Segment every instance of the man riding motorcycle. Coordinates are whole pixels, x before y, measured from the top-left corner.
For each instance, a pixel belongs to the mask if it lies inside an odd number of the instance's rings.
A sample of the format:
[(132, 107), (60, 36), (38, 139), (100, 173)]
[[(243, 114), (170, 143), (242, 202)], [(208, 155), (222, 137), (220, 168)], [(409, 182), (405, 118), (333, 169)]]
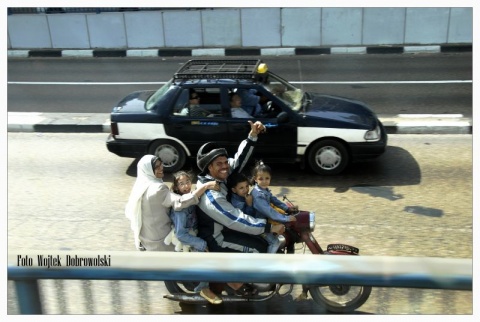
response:
[(285, 231), (284, 225), (272, 225), (264, 219), (258, 219), (248, 215), (236, 208), (226, 199), (228, 191), (226, 183), (229, 175), (234, 172), (241, 172), (252, 154), (259, 133), (265, 131), (264, 125), (260, 122), (247, 121), (251, 124), (251, 129), (247, 139), (241, 142), (234, 158), (229, 158), (226, 149), (217, 147), (214, 142), (208, 142), (201, 147), (197, 154), (197, 165), (201, 171), (198, 177), (198, 182), (203, 183), (214, 180), (218, 181), (220, 185), (220, 191), (208, 190), (203, 194), (198, 205), (198, 236), (206, 241), (209, 251), (214, 252), (256, 252), (263, 253), (267, 251), (267, 244), (259, 235), (270, 232), (281, 234)]
[[(197, 207), (198, 231), (197, 236), (205, 240), (210, 252), (267, 252), (267, 242), (258, 235), (267, 232), (274, 232), (282, 235), (285, 231), (285, 226), (281, 224), (272, 225), (265, 220), (251, 217), (234, 207), (226, 199), (228, 193), (226, 183), (228, 178), (233, 172), (242, 171), (253, 151), (258, 134), (264, 130), (264, 126), (259, 122), (254, 123), (250, 121), (251, 129), (248, 138), (242, 141), (234, 158), (229, 158), (226, 150), (218, 147), (212, 142), (204, 144), (197, 153), (197, 165), (201, 171), (198, 177), (198, 182), (203, 183), (214, 180), (218, 180), (221, 191), (208, 190), (203, 194)], [(365, 303), (371, 292), (371, 286), (330, 285), (328, 283), (317, 285), (302, 285), (302, 293), (294, 300), (305, 300), (309, 291), (315, 302), (327, 310), (334, 312), (351, 312)], [(225, 289), (222, 284), (210, 283), (219, 295), (224, 289), (228, 295), (221, 295), (223, 302), (254, 301), (265, 301), (277, 294), (284, 296), (293, 292), (293, 285), (285, 292), (279, 292), (283, 284), (275, 283), (243, 283), (227, 283), (231, 290)], [(312, 254), (357, 255), (359, 250), (354, 247), (341, 244), (333, 244), (349, 251), (330, 252), (330, 244), (324, 252), (312, 234), (315, 226), (315, 217), (314, 213), (303, 211), (297, 215), (299, 220), (290, 223), (289, 229), (293, 230), (291, 235), (287, 236), (285, 248), (296, 243), (305, 243)], [(191, 282), (175, 281), (164, 281), (169, 293), (163, 297), (184, 303), (202, 303), (203, 298), (193, 293), (194, 287)]]

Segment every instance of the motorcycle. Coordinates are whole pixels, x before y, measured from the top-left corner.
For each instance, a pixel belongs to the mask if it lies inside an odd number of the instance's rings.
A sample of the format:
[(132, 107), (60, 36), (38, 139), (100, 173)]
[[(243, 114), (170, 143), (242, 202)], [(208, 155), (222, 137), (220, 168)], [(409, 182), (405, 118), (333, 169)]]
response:
[[(360, 253), (358, 248), (344, 244), (329, 244), (324, 251), (312, 234), (315, 228), (315, 212), (299, 211), (295, 216), (297, 221), (285, 223), (286, 228), (285, 233), (279, 237), (281, 243), (278, 253), (290, 254), (295, 252), (295, 244), (303, 244), (303, 249), (308, 248), (312, 254), (325, 255), (351, 255), (356, 256)], [(302, 292), (298, 299), (306, 299), (309, 292), (313, 301), (327, 311), (338, 313), (349, 313), (361, 307), (368, 299), (371, 293), (372, 286), (331, 285), (302, 285)], [(283, 297), (292, 293), (294, 284), (247, 283), (250, 290), (249, 294), (238, 295), (231, 289), (222, 284), (210, 283), (211, 288), (217, 293), (225, 291), (228, 295), (221, 295), (223, 303), (248, 301), (253, 302), (267, 301), (276, 295)], [(188, 304), (208, 304), (208, 302), (198, 294), (193, 291), (198, 282), (165, 281), (165, 285), (169, 293), (163, 296), (167, 299)], [(291, 207), (292, 203), (284, 195), (284, 199)]]

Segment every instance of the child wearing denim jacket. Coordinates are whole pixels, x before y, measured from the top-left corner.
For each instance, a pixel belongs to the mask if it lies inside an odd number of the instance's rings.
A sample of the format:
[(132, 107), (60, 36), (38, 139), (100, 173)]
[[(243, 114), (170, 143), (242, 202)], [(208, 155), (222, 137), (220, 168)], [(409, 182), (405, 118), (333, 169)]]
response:
[[(271, 180), (272, 174), (271, 168), (263, 163), (263, 161), (258, 161), (252, 172), (252, 179), (254, 183), (254, 188), (252, 189), (253, 203), (253, 208), (255, 209), (257, 217), (262, 218), (267, 218), (276, 222), (285, 223), (293, 221), (296, 221), (296, 217), (292, 215), (285, 215), (274, 209), (276, 207), (282, 210), (287, 214), (294, 213), (298, 211), (297, 207), (290, 207), (274, 196), (269, 188)], [(266, 235), (273, 235), (271, 236), (267, 236), (268, 240), (273, 240), (274, 237), (278, 242), (278, 237), (270, 233)], [(273, 245), (272, 250), (273, 252)]]
[[(255, 197), (253, 194), (249, 194), (250, 181), (244, 174), (237, 173), (231, 175), (228, 180), (229, 188), (229, 194), (228, 198), (234, 207), (241, 209), (245, 213), (255, 217), (266, 218), (270, 217), (263, 215), (259, 210), (255, 208)], [(276, 253), (280, 245), (280, 241), (276, 235), (272, 233), (265, 233), (261, 235), (268, 243), (267, 253)], [(274, 221), (283, 222), (292, 221), (296, 220), (294, 216), (286, 217), (282, 215), (282, 219)], [(260, 205), (263, 203), (256, 202)], [(270, 207), (269, 202), (267, 207)]]
[[(171, 234), (165, 240), (165, 242), (173, 242), (176, 246), (177, 251), (185, 251), (208, 252), (206, 241), (196, 236), (197, 232), (197, 227), (196, 204), (179, 210), (171, 209), (170, 216), (173, 223), (173, 228)], [(173, 174), (174, 180), (171, 189), (174, 193), (181, 195), (190, 193), (192, 185), (192, 175), (184, 171), (180, 171)], [(213, 304), (218, 304), (222, 303), (222, 299), (213, 292), (209, 287), (209, 283), (205, 282), (201, 282), (195, 289), (196, 292), (200, 292), (201, 296)], [(200, 196), (208, 189), (219, 190), (218, 182), (212, 181), (200, 187), (196, 191)]]

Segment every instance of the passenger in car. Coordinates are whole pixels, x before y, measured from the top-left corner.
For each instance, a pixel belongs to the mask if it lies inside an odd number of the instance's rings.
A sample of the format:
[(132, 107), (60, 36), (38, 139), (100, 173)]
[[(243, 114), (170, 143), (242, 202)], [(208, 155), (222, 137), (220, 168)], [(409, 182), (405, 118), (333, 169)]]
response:
[(241, 98), (242, 102), (242, 108), (250, 115), (257, 117), (261, 117), (264, 112), (263, 104), (266, 103), (266, 99), (263, 95), (261, 96), (257, 95), (257, 89), (243, 89), (239, 88), (236, 92)]
[(232, 118), (253, 118), (253, 116), (247, 113), (242, 107), (242, 101), (241, 96), (235, 93), (230, 95), (230, 102), (231, 112)]
[(208, 117), (210, 114), (210, 112), (200, 107), (199, 103), (200, 101), (200, 97), (197, 92), (196, 93), (193, 89), (189, 94), (189, 101), (188, 106), (182, 109), (180, 113), (182, 115), (187, 115), (193, 117)]

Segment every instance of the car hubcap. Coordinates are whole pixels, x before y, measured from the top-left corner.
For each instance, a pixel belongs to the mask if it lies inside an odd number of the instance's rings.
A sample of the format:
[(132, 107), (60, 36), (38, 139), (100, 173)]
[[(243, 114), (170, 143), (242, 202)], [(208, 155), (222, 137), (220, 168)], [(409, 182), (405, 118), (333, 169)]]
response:
[(340, 164), (341, 160), (341, 156), (338, 150), (332, 147), (322, 147), (324, 148), (320, 149), (316, 157), (316, 161), (320, 168), (328, 170), (331, 170), (335, 168)]
[(178, 160), (179, 159), (178, 152), (173, 147), (164, 145), (157, 148), (156, 154), (162, 161), (164, 165), (165, 166), (170, 167), (174, 165)]

